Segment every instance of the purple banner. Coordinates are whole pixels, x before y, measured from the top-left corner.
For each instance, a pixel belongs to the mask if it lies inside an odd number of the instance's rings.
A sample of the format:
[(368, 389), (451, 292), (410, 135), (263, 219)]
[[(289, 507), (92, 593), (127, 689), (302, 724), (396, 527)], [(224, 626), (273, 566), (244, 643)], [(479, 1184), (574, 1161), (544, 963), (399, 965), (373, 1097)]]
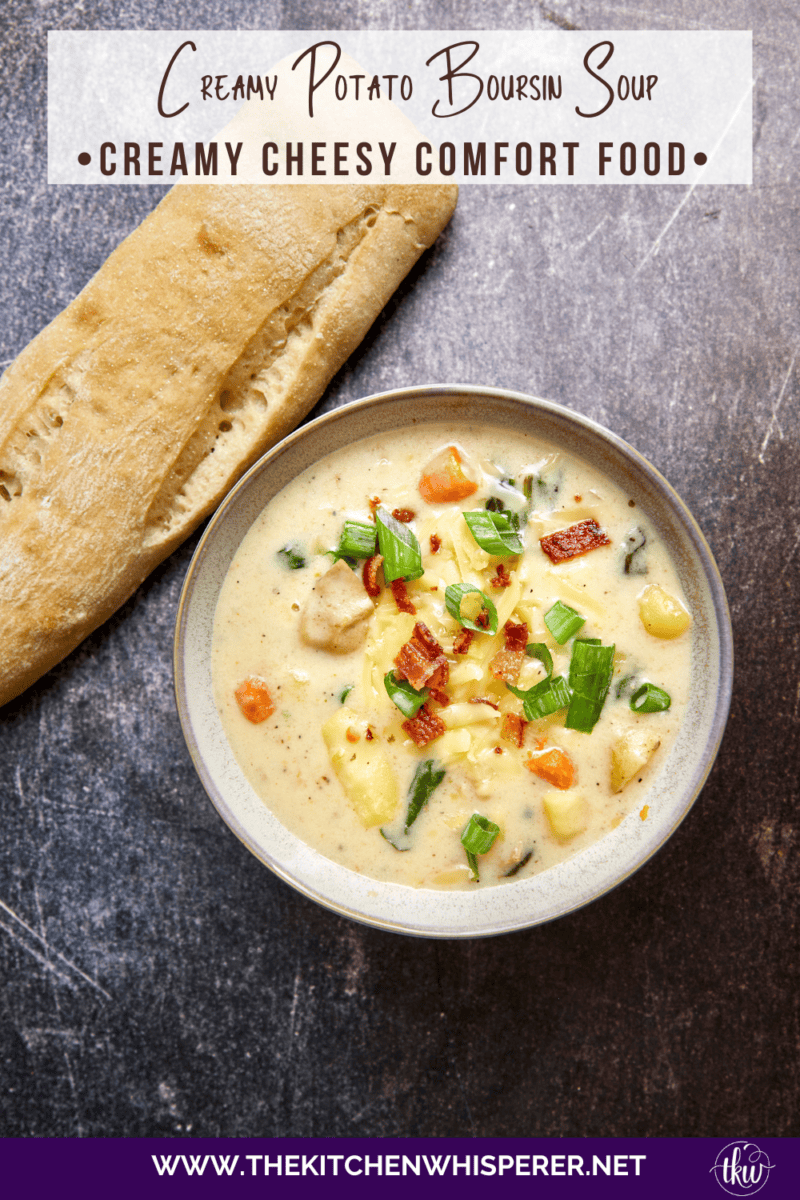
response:
[(784, 1200), (798, 1195), (799, 1139), (731, 1139), (213, 1139), (6, 1139), (2, 1144), (2, 1175), (5, 1194), (59, 1195), (62, 1199), (113, 1195), (116, 1200), (137, 1197), (236, 1197), (268, 1194), (277, 1197), (322, 1197), (331, 1194), (365, 1195), (378, 1187), (397, 1196), (446, 1196), (456, 1187), (460, 1197), (486, 1195), (487, 1186), (509, 1195), (529, 1195), (531, 1191), (561, 1200), (577, 1196), (590, 1200), (613, 1196), (671, 1200), (723, 1200), (723, 1195), (744, 1198), (763, 1193), (762, 1200)]

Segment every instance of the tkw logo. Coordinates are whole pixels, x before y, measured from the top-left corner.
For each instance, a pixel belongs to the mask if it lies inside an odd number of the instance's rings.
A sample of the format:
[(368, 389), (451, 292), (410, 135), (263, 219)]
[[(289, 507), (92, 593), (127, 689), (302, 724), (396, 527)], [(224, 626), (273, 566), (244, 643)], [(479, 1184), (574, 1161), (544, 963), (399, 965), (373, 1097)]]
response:
[(755, 1144), (744, 1140), (731, 1142), (719, 1151), (714, 1165), (711, 1169), (719, 1185), (730, 1195), (737, 1197), (750, 1197), (763, 1188), (774, 1165), (769, 1162), (768, 1155)]

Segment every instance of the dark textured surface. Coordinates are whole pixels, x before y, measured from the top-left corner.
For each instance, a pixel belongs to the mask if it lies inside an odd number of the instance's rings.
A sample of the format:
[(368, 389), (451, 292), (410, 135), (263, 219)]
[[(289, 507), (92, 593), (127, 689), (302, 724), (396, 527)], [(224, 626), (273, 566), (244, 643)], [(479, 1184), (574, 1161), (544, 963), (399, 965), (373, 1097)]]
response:
[(0, 1132), (6, 1136), (281, 1135), (796, 1135), (798, 1124), (798, 791), (800, 700), (797, 608), (800, 530), (797, 92), (800, 5), (742, 2), (501, 4), (271, 3), (9, 0), (2, 13), (2, 360), (8, 361), (72, 296), (159, 197), (154, 188), (48, 189), (45, 180), (45, 30), (49, 28), (412, 27), (753, 28), (755, 49), (755, 185), (749, 188), (532, 188), (466, 187), (450, 229), (415, 271), (327, 392), (319, 411), (380, 389), (422, 382), (460, 381), (511, 387), (555, 399), (606, 424), (650, 458), (686, 499), (709, 539), (728, 589), (736, 637), (737, 675), (731, 719), (717, 765), (694, 810), (666, 847), (635, 878), (583, 911), (547, 927), (475, 944), (416, 942), (351, 924), (304, 900), (270, 875), (221, 824), (200, 787), (182, 740), (171, 692), (171, 630), (191, 543), (169, 560), (119, 613), (58, 668), (0, 714)]

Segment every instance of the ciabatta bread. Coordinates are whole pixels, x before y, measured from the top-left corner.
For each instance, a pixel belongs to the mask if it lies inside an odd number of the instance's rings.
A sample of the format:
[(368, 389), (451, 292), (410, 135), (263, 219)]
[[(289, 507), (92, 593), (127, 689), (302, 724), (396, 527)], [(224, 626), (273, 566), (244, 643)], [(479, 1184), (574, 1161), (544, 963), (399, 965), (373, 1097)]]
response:
[(421, 253), (434, 241), (455, 208), (455, 187), (184, 186), (173, 189), (141, 226), (118, 248), (75, 300), (24, 350), (0, 380), (0, 704), (18, 695), (108, 617), (218, 503), (244, 470), (303, 419)]

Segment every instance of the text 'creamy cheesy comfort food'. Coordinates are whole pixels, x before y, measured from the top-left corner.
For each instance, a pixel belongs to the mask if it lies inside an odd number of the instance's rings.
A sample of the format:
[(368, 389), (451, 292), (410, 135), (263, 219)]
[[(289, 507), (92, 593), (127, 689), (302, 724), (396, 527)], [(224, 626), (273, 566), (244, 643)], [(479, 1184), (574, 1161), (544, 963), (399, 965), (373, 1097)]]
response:
[(692, 622), (667, 551), (633, 501), (596, 470), (536, 438), (477, 424), (460, 428), (426, 425), (358, 442), (310, 467), (271, 501), (242, 542), (223, 585), (214, 626), (213, 669), (216, 702), (235, 756), (259, 795), (284, 825), (322, 854), (366, 876), (422, 887), (469, 888), (522, 880), (567, 858), (613, 829), (625, 817), (647, 820), (647, 774), (658, 769), (679, 727), (688, 697)]

